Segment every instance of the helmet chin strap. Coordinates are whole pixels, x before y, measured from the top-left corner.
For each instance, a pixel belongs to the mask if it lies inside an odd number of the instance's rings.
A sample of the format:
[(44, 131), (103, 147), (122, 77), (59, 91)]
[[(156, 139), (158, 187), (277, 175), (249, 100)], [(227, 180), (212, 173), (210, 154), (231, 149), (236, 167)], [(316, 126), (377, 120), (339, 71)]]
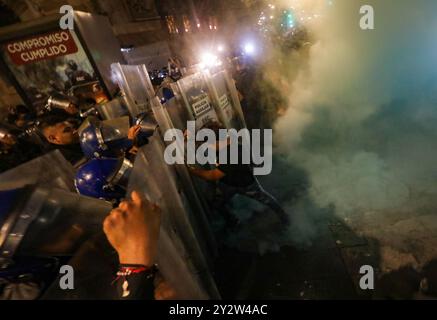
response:
[(107, 187), (111, 189), (112, 189), (116, 186), (120, 186), (123, 187), (122, 183), (121, 183), (123, 178), (128, 171), (128, 170), (132, 169), (133, 165), (132, 164), (128, 159), (124, 158), (123, 157), (123, 161), (121, 163), (119, 170), (109, 179), (108, 183), (103, 187)]
[(108, 150), (108, 147), (105, 142), (103, 137), (102, 132), (100, 127), (96, 127), (95, 130), (96, 135), (99, 145), (102, 150)]

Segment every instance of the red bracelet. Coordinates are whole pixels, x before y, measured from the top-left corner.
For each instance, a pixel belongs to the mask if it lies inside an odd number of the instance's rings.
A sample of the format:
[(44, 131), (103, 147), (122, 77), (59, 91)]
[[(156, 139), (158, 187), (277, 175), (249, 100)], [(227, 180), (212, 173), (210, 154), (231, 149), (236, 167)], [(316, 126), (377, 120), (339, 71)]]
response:
[(118, 277), (123, 276), (127, 276), (132, 274), (136, 274), (148, 271), (152, 269), (144, 266), (140, 267), (121, 267), (117, 274)]
[(143, 273), (147, 273), (148, 274), (145, 278), (150, 278), (154, 277), (158, 270), (157, 265), (154, 265), (150, 267), (148, 267), (140, 265), (134, 265), (130, 266), (120, 266), (120, 268), (116, 275), (118, 276), (114, 279), (113, 283), (120, 279), (122, 277), (126, 277), (131, 275)]

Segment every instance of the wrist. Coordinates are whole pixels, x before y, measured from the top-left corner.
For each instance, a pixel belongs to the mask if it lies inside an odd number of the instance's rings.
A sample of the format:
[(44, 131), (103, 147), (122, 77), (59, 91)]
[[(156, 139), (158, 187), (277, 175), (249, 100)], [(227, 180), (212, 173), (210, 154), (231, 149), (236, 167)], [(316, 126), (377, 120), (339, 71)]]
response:
[(149, 267), (153, 265), (154, 263), (154, 259), (149, 255), (142, 252), (134, 253), (128, 253), (120, 252), (119, 255), (119, 263), (123, 265), (143, 265)]

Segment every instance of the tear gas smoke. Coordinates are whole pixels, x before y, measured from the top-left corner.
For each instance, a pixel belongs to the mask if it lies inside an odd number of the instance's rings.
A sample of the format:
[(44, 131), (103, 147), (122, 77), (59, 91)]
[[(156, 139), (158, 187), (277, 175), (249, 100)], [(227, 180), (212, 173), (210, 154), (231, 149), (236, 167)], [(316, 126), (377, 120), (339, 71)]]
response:
[[(305, 169), (310, 182), (309, 196), (321, 209), (333, 205), (336, 215), (344, 218), (372, 212), (381, 222), (386, 212), (397, 210), (414, 215), (436, 213), (437, 203), (437, 47), (437, 20), (435, 16), (437, 2), (430, 0), (411, 1), (405, 0), (367, 1), (305, 1), (305, 15), (317, 15), (319, 19), (301, 20), (310, 32), (312, 43), (305, 53), (287, 52), (272, 49), (271, 56), (277, 58), (276, 66), (269, 65), (268, 73), (282, 91), (288, 93), (288, 110), (275, 124), (277, 151), (285, 156), (288, 162)], [(359, 24), (361, 16), (359, 10), (362, 5), (372, 5), (375, 13), (375, 30), (361, 30)], [(304, 1), (270, 1), (275, 6), (296, 6)]]

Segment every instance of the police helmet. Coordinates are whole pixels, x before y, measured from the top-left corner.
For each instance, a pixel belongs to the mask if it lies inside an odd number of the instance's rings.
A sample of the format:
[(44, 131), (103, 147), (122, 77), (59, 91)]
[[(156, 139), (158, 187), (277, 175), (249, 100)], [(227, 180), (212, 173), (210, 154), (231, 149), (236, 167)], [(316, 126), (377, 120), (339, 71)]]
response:
[(79, 128), (79, 135), (81, 148), (87, 158), (116, 157), (120, 156), (124, 152), (133, 146), (133, 142), (128, 138), (129, 122), (129, 117), (124, 117), (105, 121), (101, 121), (95, 117), (92, 116), (87, 118)]
[(92, 159), (80, 167), (77, 172), (75, 178), (75, 185), (78, 192), (83, 195), (95, 198), (104, 199), (110, 201), (115, 201), (119, 200), (125, 196), (129, 177), (131, 171), (133, 166), (131, 162), (124, 158), (101, 158), (99, 159)]

